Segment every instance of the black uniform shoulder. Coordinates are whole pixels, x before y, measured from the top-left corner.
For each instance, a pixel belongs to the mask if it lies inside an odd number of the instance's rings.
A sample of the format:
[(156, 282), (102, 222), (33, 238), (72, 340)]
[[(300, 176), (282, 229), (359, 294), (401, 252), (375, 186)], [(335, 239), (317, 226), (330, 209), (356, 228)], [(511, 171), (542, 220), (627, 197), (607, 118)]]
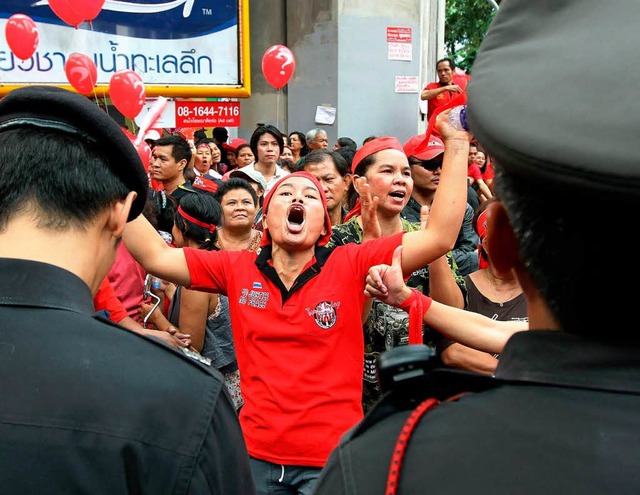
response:
[[(434, 369), (417, 379), (412, 379), (410, 389), (402, 387), (387, 392), (362, 421), (346, 434), (342, 439), (339, 446), (333, 451), (324, 469), (317, 486), (317, 495), (332, 494), (382, 493), (386, 483), (397, 441), (417, 407), (431, 399), (437, 404), (467, 394), (490, 390), (498, 386), (499, 382), (491, 377), (457, 370), (441, 369)], [(418, 426), (429, 422), (431, 412), (427, 412)], [(415, 457), (415, 449), (410, 454)]]

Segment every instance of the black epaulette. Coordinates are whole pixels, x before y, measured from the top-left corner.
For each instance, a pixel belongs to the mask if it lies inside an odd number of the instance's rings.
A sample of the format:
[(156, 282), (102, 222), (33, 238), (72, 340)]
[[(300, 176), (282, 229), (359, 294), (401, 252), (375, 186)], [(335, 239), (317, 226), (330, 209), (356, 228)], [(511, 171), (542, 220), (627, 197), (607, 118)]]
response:
[(432, 398), (439, 402), (443, 402), (462, 394), (486, 391), (498, 386), (502, 383), (493, 377), (464, 371), (445, 368), (437, 368), (430, 371), (424, 376), (414, 382), (411, 392), (401, 389), (392, 389), (386, 392), (383, 396), (373, 407), (360, 423), (355, 426), (342, 438), (341, 443), (348, 442), (362, 434), (374, 425), (388, 417), (399, 412), (413, 410), (426, 400)]

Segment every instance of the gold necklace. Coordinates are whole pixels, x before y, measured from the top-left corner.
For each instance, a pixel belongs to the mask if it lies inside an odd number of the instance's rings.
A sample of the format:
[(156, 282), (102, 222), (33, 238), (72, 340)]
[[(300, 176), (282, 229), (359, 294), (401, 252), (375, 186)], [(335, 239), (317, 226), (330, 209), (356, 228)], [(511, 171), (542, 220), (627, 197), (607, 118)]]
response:
[(502, 301), (498, 298), (494, 285), (489, 274), (489, 269), (485, 269), (484, 271), (491, 290), (493, 294), (495, 302), (498, 303), (500, 307), (503, 307), (505, 302), (509, 302), (518, 288), (516, 287), (512, 289), (507, 298)]

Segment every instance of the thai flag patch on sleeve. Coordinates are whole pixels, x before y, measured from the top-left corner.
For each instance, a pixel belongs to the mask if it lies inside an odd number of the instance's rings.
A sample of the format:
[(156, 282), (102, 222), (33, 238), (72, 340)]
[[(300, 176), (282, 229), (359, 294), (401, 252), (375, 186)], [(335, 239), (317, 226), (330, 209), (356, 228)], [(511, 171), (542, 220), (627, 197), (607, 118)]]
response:
[(253, 284), (252, 288), (255, 289), (262, 289), (262, 284), (258, 282), (253, 282)]

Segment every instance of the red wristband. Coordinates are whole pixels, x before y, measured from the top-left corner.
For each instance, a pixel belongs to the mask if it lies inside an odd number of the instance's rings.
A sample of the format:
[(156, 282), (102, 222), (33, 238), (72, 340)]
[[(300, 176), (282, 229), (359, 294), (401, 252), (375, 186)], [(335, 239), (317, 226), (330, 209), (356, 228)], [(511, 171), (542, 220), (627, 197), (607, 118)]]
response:
[(424, 315), (427, 312), (431, 305), (432, 299), (416, 289), (412, 288), (410, 296), (397, 307), (409, 312), (409, 344), (423, 344), (422, 333), (422, 326)]

